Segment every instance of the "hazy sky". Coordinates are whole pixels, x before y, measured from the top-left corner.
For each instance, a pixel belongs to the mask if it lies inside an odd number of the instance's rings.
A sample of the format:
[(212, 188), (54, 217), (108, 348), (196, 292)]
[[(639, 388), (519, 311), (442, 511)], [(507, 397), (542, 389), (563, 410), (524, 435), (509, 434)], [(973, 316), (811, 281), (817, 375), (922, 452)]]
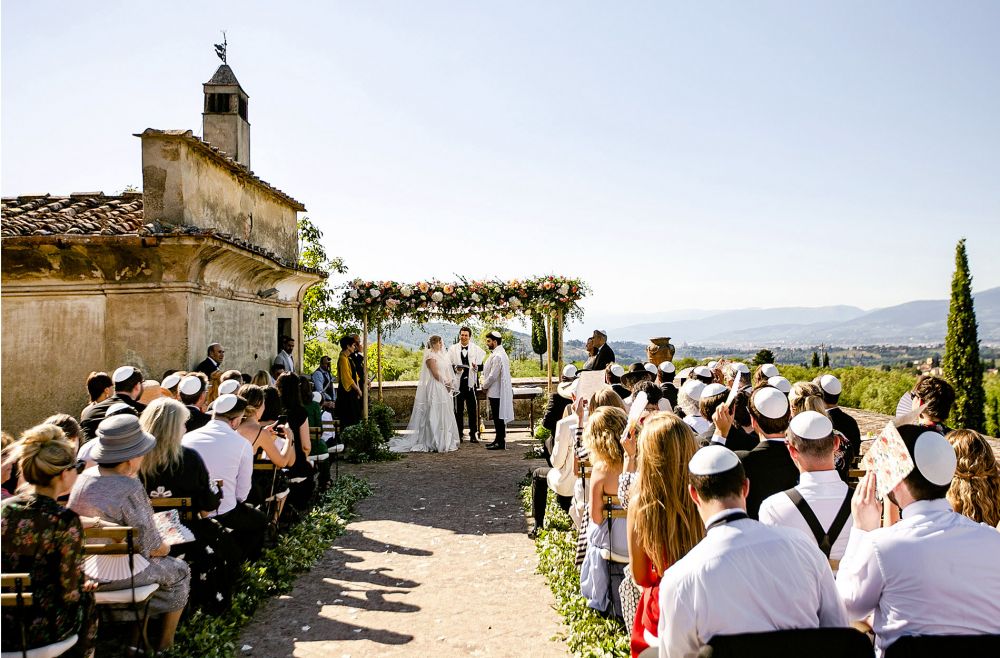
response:
[(344, 256), (353, 276), (414, 280), (462, 275), (516, 277), (553, 272), (582, 276), (595, 289), (586, 307), (596, 312), (839, 304), (873, 307), (948, 295), (955, 241), (966, 236), (977, 290), (1000, 283), (1000, 2), (490, 2), (64, 2), (9, 0), (2, 3), (2, 194), (119, 190), (141, 184), (140, 141), (131, 135), (148, 127), (201, 129), (202, 85), (219, 66), (211, 47), (228, 29), (231, 65), (250, 98), (253, 170), (304, 203), (325, 234), (328, 251)]

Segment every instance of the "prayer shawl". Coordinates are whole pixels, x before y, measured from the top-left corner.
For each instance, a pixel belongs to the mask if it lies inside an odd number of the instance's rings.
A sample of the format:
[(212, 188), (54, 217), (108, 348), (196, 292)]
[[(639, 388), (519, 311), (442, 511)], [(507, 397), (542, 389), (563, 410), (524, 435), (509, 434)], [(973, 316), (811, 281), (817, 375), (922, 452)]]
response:
[(514, 417), (512, 384), (509, 359), (502, 345), (496, 347), (486, 361), (483, 376), (483, 386), (486, 390), (487, 397), (500, 399), (499, 419), (506, 421), (512, 421)]

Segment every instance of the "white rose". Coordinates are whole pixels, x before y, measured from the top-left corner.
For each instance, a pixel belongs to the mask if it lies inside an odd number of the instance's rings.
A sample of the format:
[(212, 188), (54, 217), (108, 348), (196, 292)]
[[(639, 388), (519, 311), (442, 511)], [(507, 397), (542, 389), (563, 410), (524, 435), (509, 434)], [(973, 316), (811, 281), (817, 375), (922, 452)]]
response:
[(442, 292), (438, 291), (436, 291), (431, 295), (431, 299), (435, 302), (440, 302), (443, 300), (443, 296)]
[(378, 289), (373, 288), (369, 290), (371, 297), (375, 298), (379, 297), (381, 293)]
[(516, 307), (520, 306), (521, 304), (520, 300), (516, 297), (512, 296), (509, 301), (511, 306)]
[(564, 296), (568, 294), (569, 290), (569, 288), (567, 284), (563, 284), (563, 285), (559, 287), (558, 292), (560, 295)]
[(473, 301), (478, 303), (481, 299), (481, 297), (476, 293), (471, 294), (471, 298)]
[(350, 296), (352, 299), (356, 299), (360, 296), (357, 290), (351, 290), (350, 292)]
[(408, 297), (412, 295), (413, 289), (409, 286), (405, 286), (401, 288), (401, 292), (403, 296)]

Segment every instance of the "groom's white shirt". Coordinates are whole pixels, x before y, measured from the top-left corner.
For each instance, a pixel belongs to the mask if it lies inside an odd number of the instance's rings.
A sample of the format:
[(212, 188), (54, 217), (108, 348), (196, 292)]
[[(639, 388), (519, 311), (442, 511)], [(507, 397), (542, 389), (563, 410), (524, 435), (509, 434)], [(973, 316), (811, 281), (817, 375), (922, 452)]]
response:
[(510, 421), (514, 419), (512, 384), (509, 359), (502, 345), (498, 345), (492, 352), (486, 362), (484, 368), (482, 385), (486, 392), (488, 398), (500, 398), (500, 403), (499, 419), (506, 421)]
[[(479, 373), (482, 369), (482, 365), (486, 357), (486, 352), (480, 347), (470, 340), (468, 347), (468, 358), (470, 367), (475, 366), (479, 367), (476, 372), (470, 372), (469, 379), (469, 388), (475, 388), (478, 382)], [(449, 359), (454, 366), (462, 365), (461, 355), (462, 345), (459, 343), (451, 345), (448, 349)], [(457, 373), (455, 378), (456, 386), (457, 387), (461, 374)]]

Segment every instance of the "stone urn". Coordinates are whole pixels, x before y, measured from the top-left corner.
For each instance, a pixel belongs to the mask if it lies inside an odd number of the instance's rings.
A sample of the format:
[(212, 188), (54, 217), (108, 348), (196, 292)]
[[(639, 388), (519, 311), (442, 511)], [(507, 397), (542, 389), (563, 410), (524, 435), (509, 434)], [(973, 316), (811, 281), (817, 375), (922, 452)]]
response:
[(675, 354), (675, 348), (670, 342), (670, 337), (657, 337), (650, 339), (650, 343), (646, 348), (648, 360), (655, 365), (659, 366), (659, 364), (665, 361), (672, 361)]

